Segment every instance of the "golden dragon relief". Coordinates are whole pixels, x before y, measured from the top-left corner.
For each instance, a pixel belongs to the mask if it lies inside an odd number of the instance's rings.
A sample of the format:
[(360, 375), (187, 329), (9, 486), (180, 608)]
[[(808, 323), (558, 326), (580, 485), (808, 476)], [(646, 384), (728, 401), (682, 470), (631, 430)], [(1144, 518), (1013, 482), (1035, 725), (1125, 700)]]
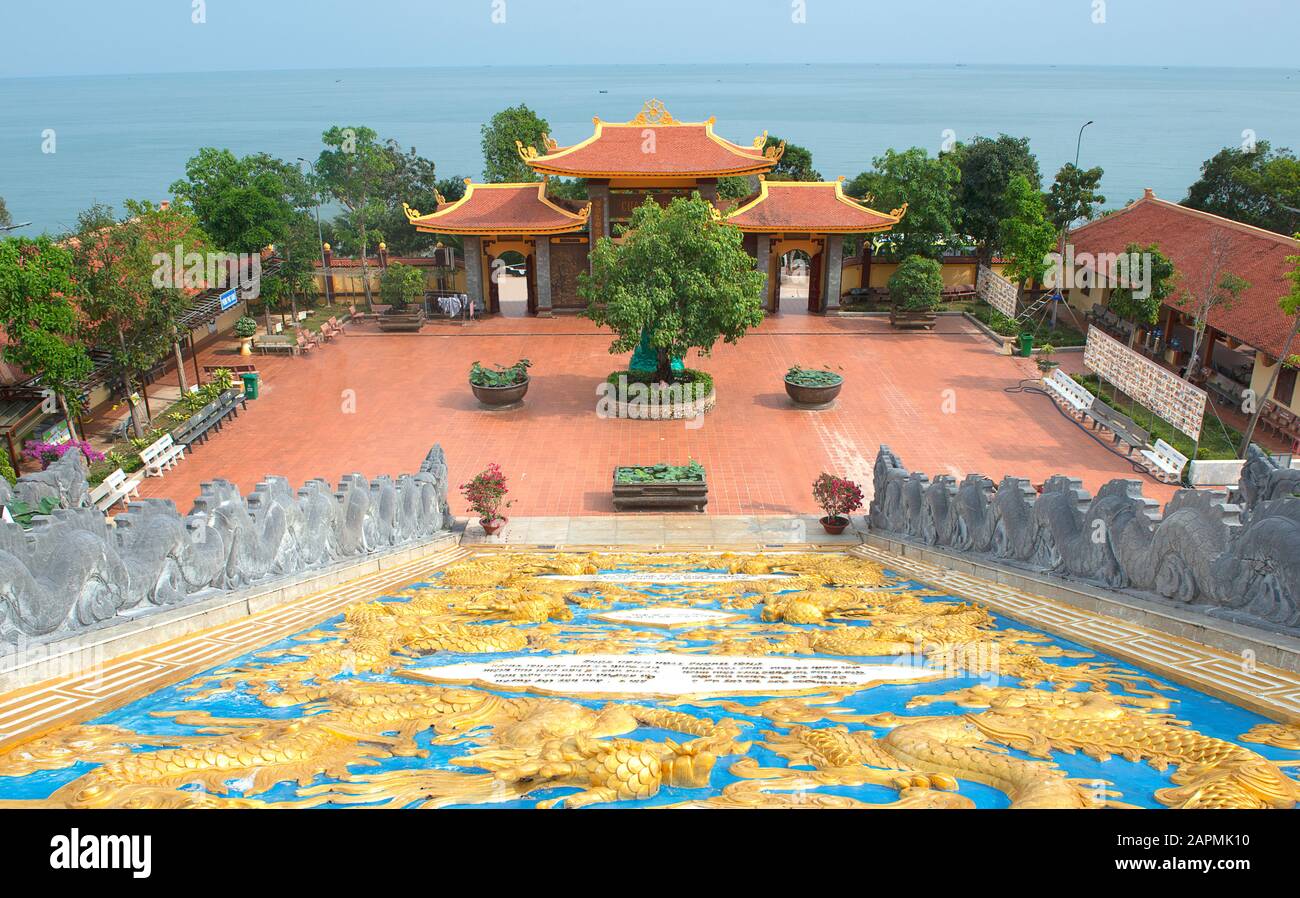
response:
[[(1063, 765), (1071, 754), (1144, 763), (1168, 778), (1150, 798), (1169, 807), (1291, 808), (1300, 796), (1300, 785), (1286, 770), (1293, 762), (1271, 760), (1241, 742), (1300, 752), (1296, 727), (1262, 722), (1235, 741), (1205, 735), (1174, 715), (1171, 687), (1118, 664), (1058, 645), (1043, 634), (1001, 627), (986, 607), (894, 579), (876, 564), (839, 554), (553, 554), (510, 552), (467, 559), (395, 597), (355, 602), (339, 618), (297, 635), (288, 647), (265, 650), (181, 684), (179, 705), (152, 712), (158, 729), (100, 722), (65, 727), (0, 753), (0, 804), (76, 807), (439, 807), (524, 801), (543, 808), (644, 801), (670, 807), (973, 807), (962, 783), (979, 783), (1004, 793), (1012, 807), (1095, 808), (1125, 805), (1126, 796), (1111, 782), (1073, 778)], [(442, 659), (645, 653), (733, 657), (740, 666), (768, 656), (909, 659), (930, 669), (921, 680), (831, 685), (784, 695), (762, 690), (716, 698), (616, 699), (427, 682)], [(674, 612), (697, 608), (728, 612), (674, 630), (601, 620), (600, 612), (657, 607)], [(38, 800), (4, 798), (6, 779), (71, 771), (77, 763), (95, 765)], [(894, 789), (896, 799), (881, 805), (840, 794), (855, 785)], [(905, 696), (892, 705), (873, 704), (871, 689), (890, 683)], [(765, 765), (749, 753), (757, 745), (787, 764)], [(964, 686), (944, 691), (935, 681), (962, 676)]]

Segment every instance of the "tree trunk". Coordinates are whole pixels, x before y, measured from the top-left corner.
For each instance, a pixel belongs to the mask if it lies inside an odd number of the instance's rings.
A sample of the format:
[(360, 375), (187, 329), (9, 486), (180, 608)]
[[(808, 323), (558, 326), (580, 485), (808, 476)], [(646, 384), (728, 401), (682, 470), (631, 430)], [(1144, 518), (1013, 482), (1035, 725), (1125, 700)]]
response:
[(671, 358), (667, 350), (661, 348), (656, 350), (657, 360), (656, 376), (658, 380), (665, 382), (671, 382), (673, 378), (673, 373), (671, 363)]
[(1193, 341), (1189, 357), (1184, 370), (1184, 378), (1190, 381), (1197, 366), (1200, 349), (1203, 338), (1203, 331), (1198, 320), (1193, 329)]
[(178, 376), (178, 384), (183, 397), (189, 391), (184, 369), (182, 352), (180, 340), (173, 341), (173, 346)]
[(64, 414), (67, 425), (68, 423), (70, 438), (75, 440), (81, 438), (76, 427), (68, 405), (65, 398), (62, 394), (58, 394), (57, 398), (61, 409)]
[(134, 392), (132, 380), (129, 373), (123, 373), (122, 377), (127, 401), (132, 431), (137, 438), (141, 438), (145, 435), (145, 431), (139, 419), (135, 402), (132, 397)]

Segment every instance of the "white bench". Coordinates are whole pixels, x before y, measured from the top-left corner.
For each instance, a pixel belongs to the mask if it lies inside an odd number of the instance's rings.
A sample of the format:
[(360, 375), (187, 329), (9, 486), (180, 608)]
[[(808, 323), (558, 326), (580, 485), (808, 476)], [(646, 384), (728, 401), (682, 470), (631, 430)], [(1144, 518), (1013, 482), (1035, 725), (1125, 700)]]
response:
[(1056, 368), (1043, 381), (1045, 387), (1077, 413), (1086, 414), (1092, 406), (1095, 399), (1094, 395), (1083, 386), (1063, 372), (1060, 368)]
[(185, 445), (175, 443), (171, 435), (167, 434), (160, 438), (140, 452), (140, 458), (144, 464), (146, 473), (150, 476), (162, 476), (164, 471), (171, 468), (184, 457)]
[(90, 491), (89, 497), (95, 508), (105, 512), (121, 500), (125, 506), (125, 500), (129, 497), (138, 497), (138, 486), (142, 478), (138, 476), (128, 477), (122, 469), (118, 468), (96, 487)]
[(1140, 454), (1158, 469), (1157, 477), (1172, 482), (1179, 482), (1183, 471), (1188, 462), (1188, 458), (1162, 439), (1158, 439), (1152, 449), (1142, 449)]

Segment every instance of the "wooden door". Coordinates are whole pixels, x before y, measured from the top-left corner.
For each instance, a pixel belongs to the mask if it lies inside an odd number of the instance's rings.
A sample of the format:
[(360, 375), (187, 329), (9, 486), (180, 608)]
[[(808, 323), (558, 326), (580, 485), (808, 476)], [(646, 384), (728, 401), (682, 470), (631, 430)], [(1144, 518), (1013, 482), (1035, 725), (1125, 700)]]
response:
[(808, 286), (808, 312), (813, 313), (818, 313), (822, 310), (820, 303), (822, 287), (822, 270), (823, 252), (819, 251), (811, 257), (809, 264), (810, 268)]

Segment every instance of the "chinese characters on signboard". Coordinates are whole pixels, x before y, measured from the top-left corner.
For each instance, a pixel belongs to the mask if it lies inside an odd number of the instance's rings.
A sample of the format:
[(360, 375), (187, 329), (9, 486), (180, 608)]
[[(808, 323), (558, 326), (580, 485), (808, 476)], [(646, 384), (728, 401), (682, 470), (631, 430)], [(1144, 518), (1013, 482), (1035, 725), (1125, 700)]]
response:
[(1199, 440), (1207, 398), (1205, 392), (1121, 343), (1094, 326), (1088, 332), (1084, 358), (1085, 366), (1167, 422), (1195, 440)]

